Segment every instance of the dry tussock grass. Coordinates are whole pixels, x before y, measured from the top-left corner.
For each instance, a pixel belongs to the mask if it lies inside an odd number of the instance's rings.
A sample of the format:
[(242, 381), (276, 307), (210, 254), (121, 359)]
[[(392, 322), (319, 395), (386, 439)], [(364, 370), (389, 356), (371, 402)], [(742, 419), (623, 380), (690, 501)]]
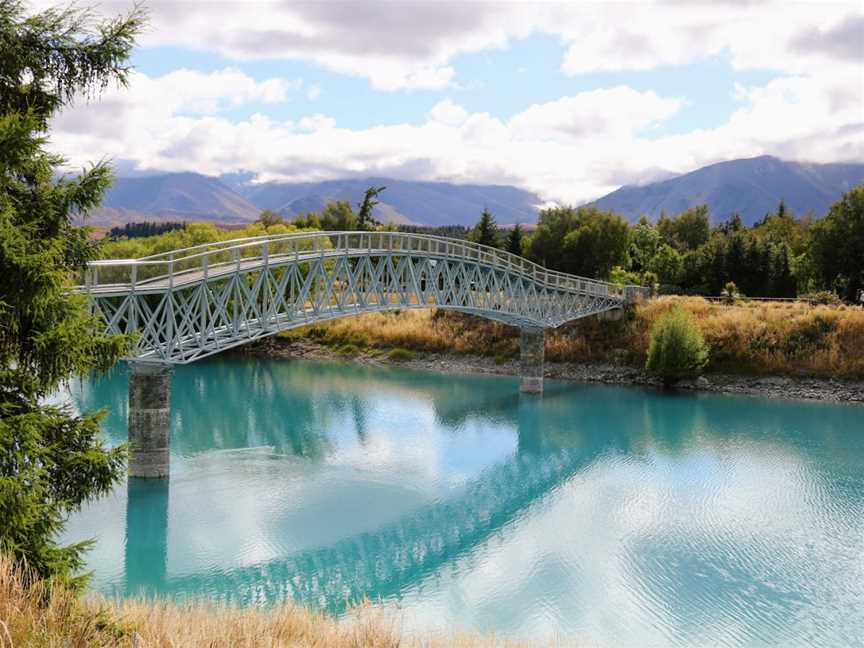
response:
[(114, 603), (95, 596), (80, 598), (59, 587), (48, 588), (44, 582), (29, 583), (23, 571), (15, 567), (8, 558), (0, 556), (0, 648), (48, 647), (79, 648), (186, 648), (409, 648), (413, 646), (428, 648), (490, 648), (503, 645), (491, 638), (460, 636), (417, 642), (405, 642), (400, 639), (400, 627), (386, 613), (367, 606), (360, 606), (349, 619), (341, 621), (290, 604), (268, 609), (238, 609), (203, 603), (175, 604), (163, 602), (130, 601)]
[(808, 374), (846, 378), (864, 378), (864, 310), (850, 306), (810, 306), (804, 303), (739, 302), (733, 305), (710, 302), (700, 298), (665, 297), (640, 305), (637, 311), (630, 342), (641, 354), (647, 350), (651, 324), (663, 313), (678, 303), (693, 314), (711, 348), (711, 369), (782, 374)]
[[(549, 361), (568, 362), (625, 362), (638, 365), (644, 363), (652, 324), (661, 315), (677, 304), (692, 313), (711, 347), (709, 370), (751, 373), (807, 374), (845, 378), (864, 378), (864, 310), (851, 306), (810, 306), (804, 303), (739, 302), (733, 305), (711, 302), (698, 297), (669, 297), (647, 301), (619, 321), (595, 317), (583, 319), (546, 334), (546, 356)], [(404, 348), (413, 350), (487, 355), (504, 359), (518, 356), (518, 331), (502, 324), (452, 312), (424, 310), (406, 310), (386, 313), (375, 313), (337, 320), (290, 332), (289, 337), (310, 337), (330, 346), (353, 345), (361, 349)]]

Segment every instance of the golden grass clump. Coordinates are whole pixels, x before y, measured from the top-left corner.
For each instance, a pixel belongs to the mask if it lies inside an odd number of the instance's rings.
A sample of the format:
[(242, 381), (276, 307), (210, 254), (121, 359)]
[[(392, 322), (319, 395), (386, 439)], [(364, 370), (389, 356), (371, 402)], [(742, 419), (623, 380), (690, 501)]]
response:
[(738, 302), (728, 305), (697, 298), (664, 297), (640, 305), (637, 309), (630, 344), (640, 351), (647, 346), (651, 324), (677, 303), (693, 314), (711, 350), (710, 369), (753, 373), (804, 374), (845, 378), (864, 378), (864, 356), (860, 351), (864, 346), (864, 309), (847, 306), (813, 306), (800, 302)]
[(138, 601), (113, 602), (94, 595), (80, 598), (59, 586), (50, 587), (44, 582), (29, 580), (24, 570), (16, 566), (7, 557), (0, 555), (0, 648), (108, 648), (400, 648), (422, 647), (427, 648), (490, 648), (503, 645), (495, 639), (456, 635), (441, 639), (406, 641), (400, 638), (400, 627), (387, 612), (366, 605), (358, 607), (349, 617), (341, 621), (291, 604), (286, 604), (267, 609), (226, 607), (204, 602), (184, 604)]
[[(805, 303), (740, 301), (730, 305), (694, 297), (665, 296), (639, 304), (631, 313), (617, 319), (602, 316), (585, 318), (546, 333), (546, 359), (553, 362), (621, 362), (639, 366), (644, 365), (651, 329), (656, 319), (677, 304), (692, 314), (711, 349), (708, 370), (747, 373), (766, 373), (864, 379), (864, 310), (851, 306), (811, 306)], [(320, 324), (289, 332), (287, 337), (309, 337), (329, 346), (352, 345), (365, 350), (402, 348), (415, 351), (486, 355), (501, 360), (519, 357), (519, 330), (499, 323), (454, 312), (426, 310), (402, 310), (361, 315)]]

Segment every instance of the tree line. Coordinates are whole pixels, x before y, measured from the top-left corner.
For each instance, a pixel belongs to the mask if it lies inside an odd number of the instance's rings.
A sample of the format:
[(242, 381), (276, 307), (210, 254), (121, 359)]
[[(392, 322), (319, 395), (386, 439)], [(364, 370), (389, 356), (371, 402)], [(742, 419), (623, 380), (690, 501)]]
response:
[(486, 210), (466, 238), (523, 255), (535, 262), (555, 270), (622, 283), (657, 285), (665, 292), (719, 295), (730, 281), (745, 295), (765, 297), (793, 297), (826, 289), (851, 302), (864, 287), (864, 185), (845, 193), (822, 220), (795, 216), (781, 200), (776, 210), (748, 227), (737, 214), (714, 226), (708, 206), (697, 206), (653, 222), (644, 216), (632, 225), (622, 215), (595, 207), (557, 207), (541, 210), (536, 228), (527, 235), (519, 226), (505, 230), (498, 228), (492, 215)]
[(185, 222), (133, 222), (127, 223), (122, 226), (114, 227), (107, 232), (106, 237), (110, 239), (130, 238), (138, 238), (154, 236), (175, 230), (183, 229), (187, 226)]
[[(290, 222), (274, 211), (264, 210), (258, 220), (241, 231), (226, 232), (213, 225), (197, 223), (175, 229), (177, 224), (136, 223), (110, 233), (117, 240), (102, 247), (105, 253), (115, 256), (137, 256), (243, 235), (277, 234), (300, 230), (350, 231), (359, 230), (389, 230), (465, 239), (520, 255), (551, 269), (615, 282), (653, 286), (666, 293), (720, 295), (731, 282), (738, 293), (755, 297), (789, 297), (829, 290), (845, 300), (854, 301), (864, 284), (864, 186), (852, 189), (833, 205), (825, 218), (797, 217), (781, 201), (775, 211), (748, 227), (737, 214), (714, 226), (708, 206), (696, 206), (672, 216), (664, 214), (654, 223), (644, 216), (633, 224), (619, 214), (594, 207), (555, 207), (541, 210), (536, 228), (528, 229), (520, 225), (501, 227), (487, 208), (473, 227), (454, 225), (438, 227), (382, 224), (373, 217), (373, 210), (384, 187), (369, 187), (356, 212), (349, 201), (332, 201), (319, 212), (306, 213)], [(165, 228), (161, 235), (146, 237), (146, 231)]]

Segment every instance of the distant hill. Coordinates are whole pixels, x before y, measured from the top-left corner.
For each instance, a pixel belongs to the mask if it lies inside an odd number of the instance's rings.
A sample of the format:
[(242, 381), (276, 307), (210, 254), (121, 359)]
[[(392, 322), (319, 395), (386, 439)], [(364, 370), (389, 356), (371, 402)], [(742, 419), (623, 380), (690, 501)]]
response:
[(194, 173), (173, 173), (133, 178), (118, 178), (109, 191), (102, 208), (91, 213), (89, 223), (115, 226), (134, 221), (166, 221), (205, 220), (220, 223), (233, 223), (253, 221), (257, 218), (261, 210), (218, 179)]
[[(241, 173), (215, 178), (193, 173), (174, 173), (117, 179), (102, 207), (92, 213), (88, 223), (112, 227), (135, 221), (174, 221), (205, 220), (227, 225), (253, 222), (264, 208), (274, 210), (288, 218), (322, 209), (329, 201), (348, 200), (356, 208), (368, 186), (386, 186), (374, 215), (383, 222), (410, 225), (475, 225), (484, 207), (491, 210), (499, 224), (536, 224), (541, 197), (537, 194), (506, 185), (469, 185), (374, 178), (335, 180), (311, 183), (250, 183), (255, 174)], [(796, 215), (811, 213), (821, 218), (845, 190), (864, 182), (864, 164), (814, 164), (786, 162), (771, 156), (723, 162), (645, 185), (623, 187), (594, 202), (600, 207), (618, 212), (635, 221), (642, 213), (656, 219), (663, 210), (671, 215), (695, 205), (708, 204), (715, 222), (721, 222), (737, 211), (749, 225), (775, 209), (781, 198)]]
[(740, 214), (745, 223), (751, 224), (762, 218), (767, 212), (775, 210), (781, 198), (796, 215), (811, 213), (818, 217), (824, 216), (832, 203), (839, 199), (843, 192), (864, 182), (864, 164), (818, 164), (787, 162), (771, 156), (762, 156), (718, 163), (669, 179), (640, 186), (625, 186), (595, 201), (596, 206), (618, 212), (634, 221), (644, 214), (655, 220), (663, 211), (673, 214), (699, 204), (708, 204), (715, 222), (725, 221), (735, 212)]
[(379, 197), (380, 203), (375, 210), (375, 217), (385, 223), (428, 225), (475, 224), (484, 208), (489, 208), (500, 224), (536, 223), (540, 196), (511, 186), (489, 185), (463, 185), (434, 182), (418, 182), (379, 178), (337, 180), (312, 183), (280, 183), (250, 184), (250, 174), (237, 174), (216, 178), (190, 173), (174, 173), (141, 177), (117, 179), (108, 194), (103, 207), (91, 213), (88, 222), (95, 225), (116, 226), (135, 221), (166, 221), (205, 220), (223, 224), (253, 222), (263, 209), (270, 209), (290, 218), (313, 211), (320, 211), (329, 201), (348, 200), (356, 209), (367, 188), (374, 185), (388, 187)]
[(275, 183), (238, 185), (237, 190), (257, 207), (275, 210), (288, 218), (312, 211), (320, 211), (329, 201), (346, 200), (355, 205), (362, 200), (365, 190), (371, 186), (387, 186), (386, 190), (379, 195), (380, 205), (375, 209), (378, 220), (400, 224), (418, 224), (434, 226), (455, 224), (472, 225), (476, 223), (483, 209), (488, 207), (500, 224), (533, 223), (537, 221), (537, 206), (542, 202), (538, 195), (515, 187), (499, 185), (467, 185), (438, 182), (407, 181), (382, 178), (367, 178), (327, 181), (315, 183)]

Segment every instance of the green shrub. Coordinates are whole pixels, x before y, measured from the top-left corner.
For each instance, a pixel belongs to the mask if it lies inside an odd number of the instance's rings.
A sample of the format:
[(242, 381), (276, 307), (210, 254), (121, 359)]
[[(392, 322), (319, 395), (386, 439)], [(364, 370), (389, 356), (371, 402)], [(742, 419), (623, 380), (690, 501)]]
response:
[(722, 292), (722, 296), (724, 299), (724, 303), (731, 305), (735, 303), (735, 301), (741, 297), (739, 290), (737, 286), (734, 282), (730, 281), (726, 283), (724, 288)]
[(646, 364), (646, 370), (662, 379), (667, 387), (680, 379), (698, 375), (707, 363), (709, 350), (700, 330), (692, 315), (677, 305), (671, 310), (657, 319), (652, 329)]
[(825, 305), (839, 305), (843, 302), (834, 292), (826, 290), (821, 290), (802, 296), (802, 299), (810, 300), (809, 301), (814, 304)]
[(363, 350), (353, 343), (347, 343), (340, 346), (336, 347), (335, 351), (340, 355), (348, 357), (353, 357), (360, 354)]
[(393, 348), (387, 355), (388, 360), (403, 361), (409, 361), (414, 359), (416, 355), (413, 351), (407, 349), (401, 348)]

